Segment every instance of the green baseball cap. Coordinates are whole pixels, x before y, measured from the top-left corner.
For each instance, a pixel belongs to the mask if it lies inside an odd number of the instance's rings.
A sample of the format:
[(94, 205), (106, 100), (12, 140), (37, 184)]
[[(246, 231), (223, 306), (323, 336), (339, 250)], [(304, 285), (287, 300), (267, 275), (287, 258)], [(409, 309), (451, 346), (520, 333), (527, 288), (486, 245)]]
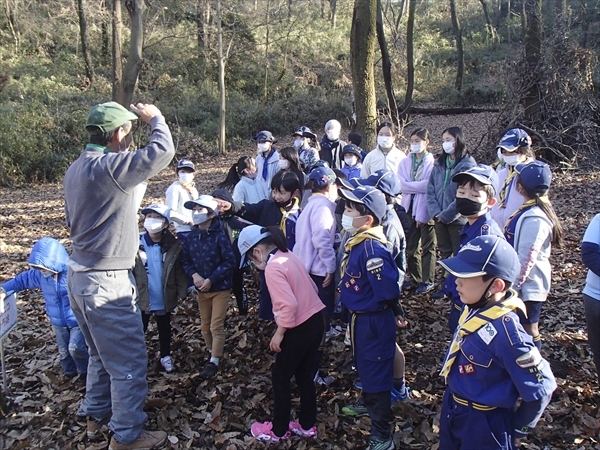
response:
[(129, 121), (137, 120), (138, 116), (121, 105), (113, 101), (95, 105), (89, 112), (86, 125), (86, 129), (93, 134), (97, 134), (109, 132), (115, 130)]

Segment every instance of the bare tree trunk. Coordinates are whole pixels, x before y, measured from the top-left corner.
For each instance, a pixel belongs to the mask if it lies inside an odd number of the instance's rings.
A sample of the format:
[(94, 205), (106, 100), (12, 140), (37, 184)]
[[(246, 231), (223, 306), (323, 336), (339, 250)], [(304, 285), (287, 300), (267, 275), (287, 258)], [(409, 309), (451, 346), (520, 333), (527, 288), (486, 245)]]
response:
[(382, 69), (385, 87), (388, 100), (388, 106), (391, 118), (394, 123), (398, 123), (399, 121), (396, 99), (392, 83), (391, 67), (391, 63), (384, 32), (383, 19), (381, 0), (377, 0), (377, 24), (376, 22), (377, 37), (382, 59)]
[(414, 25), (416, 4), (416, 0), (408, 0), (407, 34), (407, 86), (403, 108), (403, 110), (401, 114), (403, 119), (406, 118), (409, 109), (412, 103), (412, 99), (414, 88)]
[(330, 8), (330, 19), (332, 27), (335, 31), (336, 26), (337, 16), (337, 0), (329, 0)]
[(129, 51), (123, 79), (123, 105), (127, 106), (131, 103), (137, 83), (139, 74), (143, 63), (142, 55), (143, 43), (143, 16), (144, 0), (126, 0), (125, 4), (129, 14), (131, 25), (131, 34)]
[(4, 3), (5, 14), (10, 31), (13, 38), (14, 43), (15, 47), (15, 52), (19, 50), (20, 44), (20, 33), (17, 18), (18, 4), (18, 0), (5, 0)]
[(221, 155), (226, 153), (226, 109), (225, 64), (225, 57), (223, 53), (222, 31), (222, 27), (221, 4), (220, 0), (216, 0), (217, 25), (218, 53), (219, 81), (219, 91), (220, 95), (219, 108), (219, 136), (218, 151)]
[(495, 40), (496, 35), (494, 26), (493, 25), (489, 11), (488, 6), (485, 0), (479, 0), (480, 3), (483, 11), (487, 29), (490, 36), (492, 40)]
[(268, 0), (267, 3), (265, 17), (266, 32), (265, 41), (265, 52), (264, 61), (265, 66), (264, 87), (264, 94), (263, 96), (265, 103), (268, 99), (268, 84), (269, 62), (269, 48), (270, 28), (269, 24), (270, 20), (270, 10), (271, 0)]
[(211, 16), (211, 8), (209, 0), (197, 0), (197, 31), (198, 35), (197, 40), (199, 49), (204, 49), (208, 48), (209, 44), (209, 37), (210, 31), (209, 31)]
[(374, 70), (377, 12), (377, 0), (355, 0), (354, 6), (350, 46), (353, 86), (357, 120), (357, 129), (363, 136), (366, 148), (373, 148), (375, 144), (375, 134), (377, 115), (376, 104)]
[[(103, 17), (101, 24), (101, 53), (103, 62), (107, 62), (110, 57), (110, 51), (109, 49), (110, 45), (109, 26), (109, 22)], [(108, 11), (107, 0), (101, 0), (101, 9)]]
[(86, 76), (88, 77), (90, 84), (94, 82), (94, 75), (89, 48), (88, 36), (87, 31), (87, 21), (85, 16), (84, 7), (84, 0), (77, 0), (77, 7), (79, 19), (80, 36), (81, 38), (82, 50), (86, 72)]
[(525, 21), (526, 25), (525, 34), (525, 52), (529, 75), (532, 77), (524, 99), (525, 111), (525, 115), (532, 124), (535, 123), (541, 119), (541, 93), (539, 85), (539, 73), (540, 71), (539, 62), (541, 51), (542, 29), (542, 0), (525, 0), (524, 5)]
[(458, 18), (456, 8), (455, 0), (450, 0), (450, 5), (451, 19), (453, 27), (453, 31), (455, 36), (457, 52), (457, 72), (455, 84), (456, 89), (460, 92), (462, 91), (464, 72), (464, 56), (462, 40), (462, 35)]
[(122, 25), (121, 0), (112, 0), (112, 39), (113, 43), (112, 50), (112, 99), (117, 102), (123, 98), (122, 87), (122, 52), (121, 48), (122, 42)]

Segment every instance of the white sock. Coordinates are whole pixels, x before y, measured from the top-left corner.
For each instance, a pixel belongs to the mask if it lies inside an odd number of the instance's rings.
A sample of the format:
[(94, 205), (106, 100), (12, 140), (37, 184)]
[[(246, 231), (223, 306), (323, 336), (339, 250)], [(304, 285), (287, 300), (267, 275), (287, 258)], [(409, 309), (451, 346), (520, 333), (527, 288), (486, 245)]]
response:
[(219, 360), (221, 359), (213, 356), (211, 356), (210, 361), (210, 362), (215, 364), (217, 367), (219, 364)]

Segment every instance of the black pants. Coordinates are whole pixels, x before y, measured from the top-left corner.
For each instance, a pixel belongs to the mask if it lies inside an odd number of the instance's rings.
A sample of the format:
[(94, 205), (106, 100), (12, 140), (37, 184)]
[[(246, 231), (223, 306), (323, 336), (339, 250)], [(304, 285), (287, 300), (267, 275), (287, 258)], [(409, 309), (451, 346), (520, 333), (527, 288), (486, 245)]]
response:
[(244, 284), (244, 277), (245, 269), (234, 269), (232, 276), (232, 283), (233, 281), (232, 291), (236, 299), (237, 304), (240, 315), (246, 315), (248, 311), (248, 300), (247, 295)]
[(317, 313), (300, 325), (294, 328), (288, 329), (281, 344), (281, 352), (277, 354), (272, 370), (272, 381), (274, 402), (273, 417), (273, 433), (281, 437), (288, 431), (291, 407), (291, 377), (295, 376), (300, 396), (300, 410), (298, 415), (300, 424), (303, 429), (310, 429), (315, 425), (317, 412), (316, 403), (316, 394), (312, 371), (315, 356), (322, 338), (324, 328), (323, 319), (321, 313)]
[(371, 422), (371, 436), (383, 440), (388, 440), (391, 436), (391, 420), (392, 416), (391, 407), (391, 391), (386, 391), (375, 393), (367, 393), (363, 391), (363, 401), (367, 409)]
[[(165, 315), (155, 315), (159, 337), (160, 357), (162, 358), (170, 355), (171, 338), (171, 324), (170, 326), (171, 313), (167, 312)], [(148, 313), (142, 311), (142, 317), (144, 334), (147, 330), (150, 318), (153, 314), (152, 312)]]

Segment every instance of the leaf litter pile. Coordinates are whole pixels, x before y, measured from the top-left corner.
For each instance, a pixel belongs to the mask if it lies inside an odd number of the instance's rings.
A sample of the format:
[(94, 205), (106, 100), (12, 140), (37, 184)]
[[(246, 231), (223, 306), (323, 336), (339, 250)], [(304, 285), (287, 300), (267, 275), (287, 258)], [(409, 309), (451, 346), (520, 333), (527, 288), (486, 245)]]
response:
[[(268, 448), (267, 444), (256, 441), (248, 432), (251, 422), (270, 420), (272, 405), (270, 371), (274, 356), (267, 348), (275, 326), (257, 318), (257, 285), (248, 277), (246, 283), (250, 299), (250, 314), (239, 316), (233, 299), (227, 316), (225, 357), (215, 378), (207, 381), (200, 378), (199, 373), (208, 357), (201, 334), (199, 313), (195, 300), (189, 297), (179, 306), (173, 317), (173, 337), (172, 354), (177, 371), (169, 374), (159, 371), (157, 331), (152, 321), (147, 335), (149, 392), (145, 409), (149, 416), (148, 429), (164, 429), (169, 435), (168, 447), (175, 449), (225, 449)], [(543, 355), (550, 361), (559, 386), (536, 429), (520, 446), (529, 449), (600, 449), (600, 415), (595, 371), (588, 346), (581, 292), (586, 272), (580, 261), (580, 242), (588, 222), (600, 209), (600, 174), (556, 174), (551, 196), (565, 229), (566, 245), (552, 250), (553, 282), (548, 302), (544, 305), (540, 327), (543, 337)], [(83, 392), (78, 384), (63, 377), (51, 325), (45, 315), (41, 292), (33, 291), (19, 294), (19, 322), (4, 340), (9, 385), (8, 412), (0, 422), (0, 449), (106, 449), (109, 437), (88, 443), (84, 426), (77, 423), (75, 417)], [(440, 406), (444, 385), (438, 374), (450, 337), (447, 327), (448, 301), (432, 301), (429, 295), (408, 294), (403, 299), (409, 323), (408, 329), (398, 331), (398, 340), (406, 355), (406, 380), (411, 389), (411, 401), (394, 405), (394, 441), (399, 449), (437, 449)], [(64, 224), (62, 188), (59, 184), (15, 189), (1, 189), (0, 281), (4, 281), (27, 268), (27, 259), (33, 243), (43, 236), (55, 236), (69, 248), (68, 232)], [(370, 419), (345, 417), (340, 408), (360, 397), (351, 368), (351, 352), (344, 344), (342, 335), (331, 339), (323, 360), (336, 382), (327, 387), (318, 386), (318, 439), (292, 438), (272, 447), (288, 449), (357, 449), (366, 447)], [(226, 157), (207, 157), (197, 154), (196, 182), (201, 193), (210, 193), (240, 154), (231, 154)], [(165, 190), (174, 178), (173, 169), (167, 169), (150, 181), (144, 202), (161, 201)], [(299, 401), (296, 395), (291, 406), (294, 411)], [(438, 268), (437, 282), (442, 278)]]

